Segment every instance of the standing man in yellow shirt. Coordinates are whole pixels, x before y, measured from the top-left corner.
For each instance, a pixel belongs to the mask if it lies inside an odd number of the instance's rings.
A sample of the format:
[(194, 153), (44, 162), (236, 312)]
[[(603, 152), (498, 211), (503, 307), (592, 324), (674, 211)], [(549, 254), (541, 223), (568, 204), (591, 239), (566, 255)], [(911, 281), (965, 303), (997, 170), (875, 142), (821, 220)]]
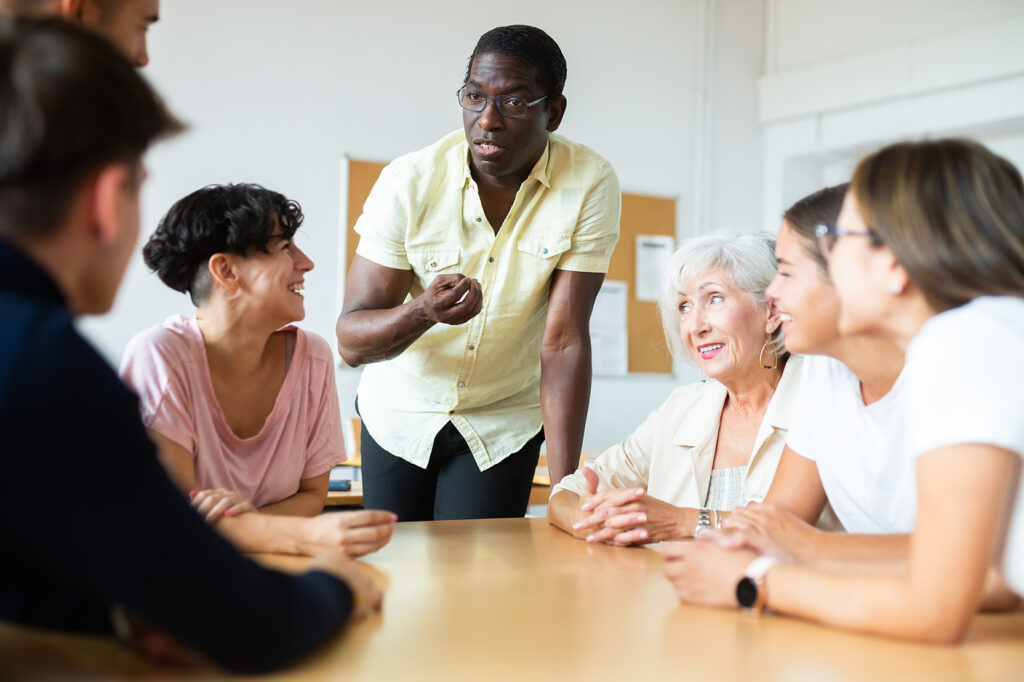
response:
[(358, 389), (357, 407), (363, 420), (361, 442), (366, 505), (396, 512), (400, 521), (523, 516), (541, 443), (546, 439), (552, 482), (575, 470), (581, 448), (591, 385), (590, 315), (617, 239), (621, 194), (612, 166), (594, 152), (555, 133), (565, 113), (565, 60), (557, 44), (541, 29), (519, 25), (496, 28), (482, 35), (471, 55), (464, 83), (457, 93), (465, 127), (428, 147), (399, 158), (383, 170), (355, 227), (361, 238), (347, 278), (343, 308), (337, 326), (340, 354), (351, 367), (368, 363)]

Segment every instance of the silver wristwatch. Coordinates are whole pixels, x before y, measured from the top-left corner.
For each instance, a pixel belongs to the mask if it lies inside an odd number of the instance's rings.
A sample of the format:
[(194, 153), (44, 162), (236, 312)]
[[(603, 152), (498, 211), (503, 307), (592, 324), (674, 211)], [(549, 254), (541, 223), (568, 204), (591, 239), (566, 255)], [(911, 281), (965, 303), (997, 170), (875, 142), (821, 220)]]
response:
[(698, 511), (698, 522), (694, 530), (693, 535), (694, 539), (698, 539), (703, 533), (712, 530), (711, 510), (706, 508), (700, 508)]

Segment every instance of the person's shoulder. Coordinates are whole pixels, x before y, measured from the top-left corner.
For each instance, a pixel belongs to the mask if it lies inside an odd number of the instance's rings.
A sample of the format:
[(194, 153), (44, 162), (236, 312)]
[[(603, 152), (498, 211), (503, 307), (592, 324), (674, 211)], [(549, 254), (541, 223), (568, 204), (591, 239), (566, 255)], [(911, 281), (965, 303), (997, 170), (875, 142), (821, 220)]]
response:
[(990, 340), (979, 335), (979, 331), (996, 334), (1024, 344), (1024, 298), (1005, 296), (980, 297), (963, 305), (938, 314), (926, 322), (919, 336), (932, 343), (943, 338), (962, 341), (983, 338), (986, 343)]
[(328, 341), (318, 334), (310, 331), (295, 327), (296, 336), (304, 339), (310, 359), (319, 362), (325, 362), (331, 365), (335, 362), (331, 346)]
[(182, 362), (187, 361), (191, 356), (196, 340), (190, 326), (195, 321), (179, 314), (166, 319), (163, 323), (149, 327), (138, 332), (131, 338), (126, 347), (124, 355), (125, 359), (146, 355), (154, 354), (169, 361)]
[(602, 156), (588, 146), (574, 141), (558, 133), (549, 133), (549, 145), (550, 163), (554, 169), (563, 169), (567, 168), (578, 171), (585, 171), (596, 177), (604, 173), (614, 173), (610, 163)]
[(27, 306), (17, 321), (5, 320), (5, 329), (2, 336), (3, 355), (0, 364), (0, 393), (18, 396), (26, 405), (40, 401), (46, 404), (55, 403), (55, 396), (70, 400), (80, 399), (84, 395), (115, 395), (128, 392), (108, 362), (77, 330), (70, 312), (64, 307), (45, 307)]
[[(69, 310), (63, 306), (41, 306), (22, 300), (3, 306), (4, 329), (0, 336), (4, 363), (13, 366), (19, 366), (36, 358), (49, 362), (62, 359), (68, 355), (86, 351), (89, 347), (76, 330)], [(56, 357), (47, 357), (50, 352), (56, 352)]]
[(1016, 362), (1016, 358), (1024, 358), (1024, 299), (1013, 297), (983, 297), (936, 315), (929, 319), (910, 343), (907, 350), (908, 365), (944, 363), (955, 357), (958, 365), (968, 367), (998, 363)]

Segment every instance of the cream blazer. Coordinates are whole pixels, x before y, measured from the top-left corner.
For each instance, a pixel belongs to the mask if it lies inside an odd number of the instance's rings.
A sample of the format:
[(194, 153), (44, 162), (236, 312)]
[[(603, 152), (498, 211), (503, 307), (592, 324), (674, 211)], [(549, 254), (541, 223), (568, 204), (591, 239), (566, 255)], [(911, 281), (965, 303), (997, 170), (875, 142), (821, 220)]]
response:
[[(623, 442), (608, 449), (587, 465), (597, 473), (600, 480), (599, 489), (645, 487), (651, 496), (680, 507), (700, 508), (707, 500), (721, 414), (727, 395), (726, 387), (716, 382), (690, 384), (679, 387)], [(745, 481), (745, 494), (748, 502), (761, 501), (768, 492), (785, 443), (803, 358), (791, 355), (761, 424), (751, 453)], [(553, 488), (552, 494), (564, 489), (580, 494), (586, 489), (583, 474), (578, 470)]]

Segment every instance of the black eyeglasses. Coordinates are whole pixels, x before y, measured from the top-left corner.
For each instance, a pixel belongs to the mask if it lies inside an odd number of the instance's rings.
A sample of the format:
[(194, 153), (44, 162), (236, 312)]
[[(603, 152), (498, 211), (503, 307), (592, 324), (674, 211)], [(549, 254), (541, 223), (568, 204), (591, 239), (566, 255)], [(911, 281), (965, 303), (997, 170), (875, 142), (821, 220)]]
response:
[(876, 239), (875, 234), (868, 230), (847, 230), (832, 226), (820, 223), (815, 226), (815, 233), (822, 254), (827, 256), (831, 251), (834, 246), (836, 239), (840, 236), (862, 236), (871, 238), (873, 241)]
[(500, 95), (493, 97), (489, 97), (478, 91), (469, 89), (465, 85), (456, 92), (460, 106), (468, 111), (481, 112), (485, 109), (488, 101), (493, 101), (502, 116), (516, 118), (524, 116), (531, 107), (546, 99), (547, 95), (530, 102), (524, 97), (517, 95)]

